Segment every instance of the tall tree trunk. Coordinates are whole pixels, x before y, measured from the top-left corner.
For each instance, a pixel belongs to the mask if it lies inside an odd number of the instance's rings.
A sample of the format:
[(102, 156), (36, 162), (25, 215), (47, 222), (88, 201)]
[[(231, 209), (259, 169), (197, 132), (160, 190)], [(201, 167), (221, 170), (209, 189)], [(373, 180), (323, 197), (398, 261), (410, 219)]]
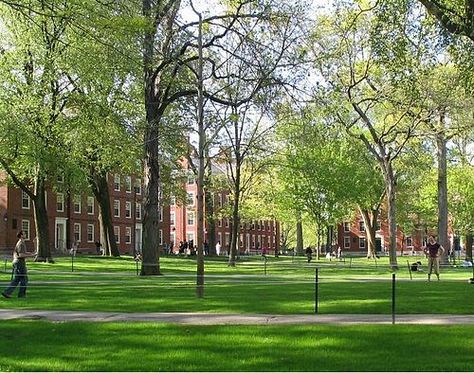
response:
[(297, 219), (296, 230), (297, 240), (296, 251), (297, 255), (302, 255), (304, 254), (303, 241), (303, 229), (301, 212), (297, 210)]
[(197, 184), (197, 267), (196, 290), (196, 294), (198, 298), (202, 298), (204, 295), (204, 254), (203, 250), (204, 232), (204, 187), (205, 165), (205, 153), (206, 143), (204, 123), (204, 117), (203, 84), (203, 77), (202, 34), (202, 15), (198, 13), (199, 18), (198, 39), (198, 98), (198, 127), (199, 141), (198, 154), (199, 158)]
[(473, 235), (470, 231), (467, 235), (466, 233), (465, 253), (465, 259), (468, 260), (472, 261), (473, 259), (472, 253), (473, 243)]
[[(438, 243), (445, 248), (445, 255), (442, 256), (441, 261), (446, 264), (448, 261), (448, 256), (450, 245), (448, 237), (448, 207), (447, 184), (447, 149), (446, 145), (447, 141), (443, 130), (438, 132), (436, 136), (437, 149), (438, 171)], [(440, 119), (440, 123), (444, 128), (444, 114), (441, 114)]]
[(146, 115), (146, 124), (144, 134), (144, 160), (143, 164), (144, 170), (143, 201), (143, 234), (141, 275), (161, 275), (159, 259), (159, 189), (160, 185), (159, 164), (159, 125), (163, 111), (159, 106), (162, 96), (159, 83), (160, 76), (154, 73), (153, 67), (155, 60), (155, 50), (154, 45), (156, 33), (155, 21), (157, 17), (154, 1), (149, 0), (142, 0), (142, 13), (147, 23), (144, 34), (143, 43), (144, 100)]
[(93, 173), (90, 177), (93, 193), (97, 201), (99, 208), (99, 220), (101, 236), (101, 243), (104, 251), (104, 255), (119, 257), (120, 253), (116, 241), (113, 226), (109, 188), (107, 179), (107, 175), (104, 171), (100, 173)]
[(375, 247), (376, 239), (376, 224), (378, 213), (378, 209), (376, 210), (362, 209), (359, 205), (359, 210), (363, 219), (366, 231), (367, 251), (367, 258), (376, 258), (376, 245)]
[(239, 235), (240, 219), (239, 214), (240, 192), (240, 165), (237, 165), (236, 169), (235, 184), (233, 206), (232, 212), (231, 243), (228, 266), (235, 266), (237, 254)]
[(46, 206), (45, 193), (45, 181), (44, 177), (38, 175), (35, 179), (34, 191), (35, 197), (33, 200), (34, 210), (34, 217), (36, 229), (36, 236), (38, 253), (34, 261), (43, 262), (54, 262), (52, 258), (49, 239), (49, 225)]
[(397, 258), (397, 237), (396, 214), (396, 188), (394, 175), (392, 166), (391, 162), (385, 162), (384, 166), (384, 174), (386, 186), (387, 207), (388, 211), (389, 239), (389, 251), (390, 265), (393, 270), (398, 269)]

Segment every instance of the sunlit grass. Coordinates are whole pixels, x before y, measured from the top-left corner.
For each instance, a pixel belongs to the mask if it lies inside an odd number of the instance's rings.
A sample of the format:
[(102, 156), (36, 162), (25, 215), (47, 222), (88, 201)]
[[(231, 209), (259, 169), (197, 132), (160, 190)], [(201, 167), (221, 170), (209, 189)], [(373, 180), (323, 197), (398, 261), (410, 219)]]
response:
[[(314, 312), (315, 283), (315, 271), (318, 266), (319, 278), (318, 290), (319, 298), (319, 312), (324, 313), (378, 313), (387, 314), (391, 312), (391, 271), (386, 257), (376, 261), (359, 258), (348, 261), (322, 261), (308, 265), (302, 257), (268, 258), (265, 271), (265, 261), (260, 257), (242, 258), (235, 268), (227, 266), (226, 258), (206, 258), (205, 295), (202, 300), (195, 297), (196, 265), (194, 258), (165, 257), (161, 259), (162, 276), (139, 277), (136, 273), (136, 264), (131, 257), (118, 258), (86, 257), (75, 257), (73, 268), (70, 257), (58, 258), (55, 264), (29, 263), (30, 283), (27, 300), (21, 302), (14, 298), (0, 302), (0, 308), (13, 308), (129, 312), (177, 312), (307, 314)], [(413, 273), (410, 281), (408, 267), (400, 265), (400, 269), (396, 273), (396, 313), (441, 313), (470, 314), (474, 308), (473, 286), (466, 280), (472, 276), (471, 269), (450, 267), (443, 268), (440, 282), (426, 282), (426, 273)], [(1, 287), (6, 286), (10, 276), (9, 272), (0, 274)], [(414, 261), (420, 259), (409, 257)]]
[(207, 371), (472, 371), (472, 358), (474, 342), (474, 326), (451, 327), (433, 326), (332, 326), (289, 325), (281, 326), (200, 326), (142, 323), (51, 323), (40, 321), (0, 321), (0, 371)]

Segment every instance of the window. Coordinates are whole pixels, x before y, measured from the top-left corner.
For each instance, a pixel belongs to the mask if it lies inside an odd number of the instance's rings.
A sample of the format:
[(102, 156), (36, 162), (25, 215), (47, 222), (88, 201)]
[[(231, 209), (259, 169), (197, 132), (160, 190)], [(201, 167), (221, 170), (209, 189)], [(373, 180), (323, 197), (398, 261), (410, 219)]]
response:
[(141, 205), (140, 203), (136, 203), (135, 209), (135, 213), (136, 219), (141, 219), (142, 214), (141, 209)]
[(62, 175), (58, 175), (57, 178), (57, 182), (59, 183), (63, 183), (64, 181), (64, 176)]
[(120, 191), (120, 177), (119, 175), (115, 175), (114, 178), (114, 190), (116, 191)]
[(75, 195), (74, 198), (74, 203), (73, 210), (74, 208), (74, 213), (81, 213), (81, 196), (79, 195)]
[(222, 227), (222, 219), (218, 219), (218, 227)]
[(230, 225), (230, 220), (231, 219), (227, 218), (225, 220), (225, 227), (229, 227)]
[(359, 237), (359, 248), (361, 249), (365, 249), (366, 247), (366, 239), (363, 237)]
[(187, 195), (187, 205), (190, 206), (194, 206), (194, 193), (192, 192), (188, 192)]
[(220, 242), (222, 245), (223, 240), (222, 242), (222, 233), (220, 232), (218, 232), (217, 237), (217, 242)]
[(406, 237), (406, 246), (409, 247), (413, 247), (413, 244), (412, 237)]
[(89, 215), (93, 215), (94, 213), (94, 197), (87, 196), (87, 212)]
[(194, 212), (190, 211), (188, 211), (187, 214), (187, 225), (194, 225)]
[(125, 217), (127, 218), (131, 218), (131, 210), (132, 208), (131, 203), (130, 201), (126, 201), (125, 204)]
[(118, 200), (114, 200), (114, 216), (116, 217), (120, 217), (120, 201)]
[(159, 233), (159, 244), (162, 245), (163, 243), (163, 234), (161, 228), (158, 233)]
[(255, 235), (252, 235), (252, 248), (255, 248)]
[(125, 230), (125, 243), (130, 244), (131, 242), (131, 227), (126, 227)]
[(223, 198), (221, 194), (219, 194), (218, 197), (218, 207), (222, 207), (223, 203)]
[(58, 193), (57, 196), (57, 211), (60, 212), (64, 212), (64, 194), (62, 193)]
[(141, 179), (136, 179), (135, 182), (135, 193), (139, 195), (140, 195), (142, 190), (141, 183)]
[(171, 232), (170, 235), (170, 242), (174, 247), (176, 244), (176, 237), (175, 232)]
[(348, 222), (344, 222), (344, 232), (350, 232), (350, 223)]
[(359, 221), (359, 230), (360, 232), (364, 232), (365, 230), (365, 226), (364, 221), (360, 220), (362, 221)]
[(120, 227), (116, 226), (114, 226), (114, 234), (116, 242), (116, 243), (120, 243)]
[(90, 242), (94, 242), (94, 225), (92, 224), (88, 224), (87, 227), (87, 241)]
[(81, 224), (79, 223), (74, 223), (74, 242), (79, 243), (77, 242), (81, 242)]
[(170, 225), (175, 225), (175, 212), (170, 212)]
[(375, 225), (376, 227), (376, 231), (380, 231), (381, 229), (381, 223), (379, 219), (378, 218)]
[(349, 249), (350, 247), (350, 237), (344, 237), (344, 248)]
[(230, 245), (230, 233), (226, 232), (225, 235), (225, 244), (226, 246)]
[(131, 193), (132, 187), (132, 183), (131, 178), (130, 176), (126, 176), (125, 179), (125, 188), (127, 193)]
[(163, 207), (160, 207), (159, 212), (159, 221), (162, 222), (163, 220)]
[(22, 220), (21, 229), (23, 231), (24, 235), (24, 240), (30, 240), (30, 221), (28, 220)]
[(26, 192), (22, 191), (22, 209), (30, 209), (30, 198)]
[(187, 232), (187, 233), (186, 237), (188, 242), (193, 241), (194, 243), (194, 232)]

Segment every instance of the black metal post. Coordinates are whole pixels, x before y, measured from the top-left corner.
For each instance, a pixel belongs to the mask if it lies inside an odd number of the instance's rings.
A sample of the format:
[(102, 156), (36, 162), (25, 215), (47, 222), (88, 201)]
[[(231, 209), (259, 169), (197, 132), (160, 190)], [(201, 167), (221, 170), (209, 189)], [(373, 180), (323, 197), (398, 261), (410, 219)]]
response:
[(315, 270), (315, 314), (318, 314), (318, 282), (319, 284), (318, 277), (318, 267), (316, 267)]
[(395, 292), (396, 276), (394, 272), (392, 275), (392, 323), (394, 326), (395, 322)]
[(139, 263), (138, 259), (135, 260), (136, 266), (136, 274), (138, 277), (139, 273), (139, 268), (138, 261)]
[(412, 280), (412, 274), (411, 267), (408, 259), (407, 261), (408, 269), (410, 277), (410, 280)]

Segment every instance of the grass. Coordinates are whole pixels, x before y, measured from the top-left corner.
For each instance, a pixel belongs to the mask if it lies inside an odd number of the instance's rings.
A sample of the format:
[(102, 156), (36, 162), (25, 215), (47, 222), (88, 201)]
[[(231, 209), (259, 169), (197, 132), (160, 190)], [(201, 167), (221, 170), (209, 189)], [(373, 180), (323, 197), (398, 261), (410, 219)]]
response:
[[(378, 325), (341, 326), (325, 325), (198, 326), (150, 323), (54, 323), (37, 320), (0, 320), (0, 371), (473, 371), (474, 326)], [(163, 276), (137, 277), (135, 263), (131, 258), (112, 259), (96, 257), (77, 257), (72, 272), (71, 258), (58, 258), (56, 264), (29, 263), (30, 283), (27, 300), (0, 299), (0, 308), (133, 312), (148, 312), (271, 313), (277, 314), (312, 313), (314, 308), (314, 269), (319, 266), (319, 309), (321, 313), (391, 313), (391, 272), (386, 258), (376, 262), (363, 259), (342, 262), (305, 263), (304, 258), (269, 258), (265, 273), (265, 262), (260, 258), (245, 258), (234, 268), (228, 268), (224, 258), (206, 259), (206, 284), (204, 300), (195, 297), (195, 260), (180, 258), (161, 258)], [(467, 284), (472, 270), (452, 267), (443, 269), (441, 282), (426, 282), (426, 273), (415, 273), (413, 282), (405, 265), (397, 272), (396, 299), (397, 313), (438, 313), (471, 314), (474, 308), (473, 285)], [(8, 264), (6, 272), (0, 274), (0, 286), (5, 287), (10, 277)]]
[[(58, 258), (57, 264), (29, 263), (30, 284), (27, 301), (10, 300), (0, 302), (1, 308), (130, 312), (179, 312), (309, 314), (314, 311), (314, 264), (307, 265), (303, 258), (271, 258), (267, 263), (267, 275), (264, 275), (264, 261), (260, 258), (245, 259), (235, 268), (229, 268), (224, 258), (213, 259), (206, 262), (206, 286), (204, 299), (197, 299), (195, 295), (195, 263), (193, 259), (175, 258), (162, 258), (161, 265), (164, 276), (141, 277), (136, 275), (135, 262), (130, 258), (109, 259), (97, 257), (80, 257), (75, 259), (73, 273), (71, 269), (71, 258)], [(360, 258), (353, 260), (350, 268), (348, 262), (319, 262), (319, 312), (324, 313), (378, 313), (387, 314), (391, 312), (391, 273), (385, 258), (377, 263)], [(473, 286), (466, 281), (471, 276), (470, 269), (452, 267), (443, 269), (441, 282), (426, 282), (426, 273), (413, 273), (414, 281), (409, 280), (408, 268), (402, 266), (397, 273), (396, 297), (396, 313), (439, 313), (470, 314), (474, 308)], [(6, 286), (10, 273), (0, 275), (1, 286)]]
[(473, 371), (474, 326), (451, 327), (429, 326), (314, 326), (193, 326), (141, 323), (50, 323), (42, 321), (0, 321), (0, 371)]

